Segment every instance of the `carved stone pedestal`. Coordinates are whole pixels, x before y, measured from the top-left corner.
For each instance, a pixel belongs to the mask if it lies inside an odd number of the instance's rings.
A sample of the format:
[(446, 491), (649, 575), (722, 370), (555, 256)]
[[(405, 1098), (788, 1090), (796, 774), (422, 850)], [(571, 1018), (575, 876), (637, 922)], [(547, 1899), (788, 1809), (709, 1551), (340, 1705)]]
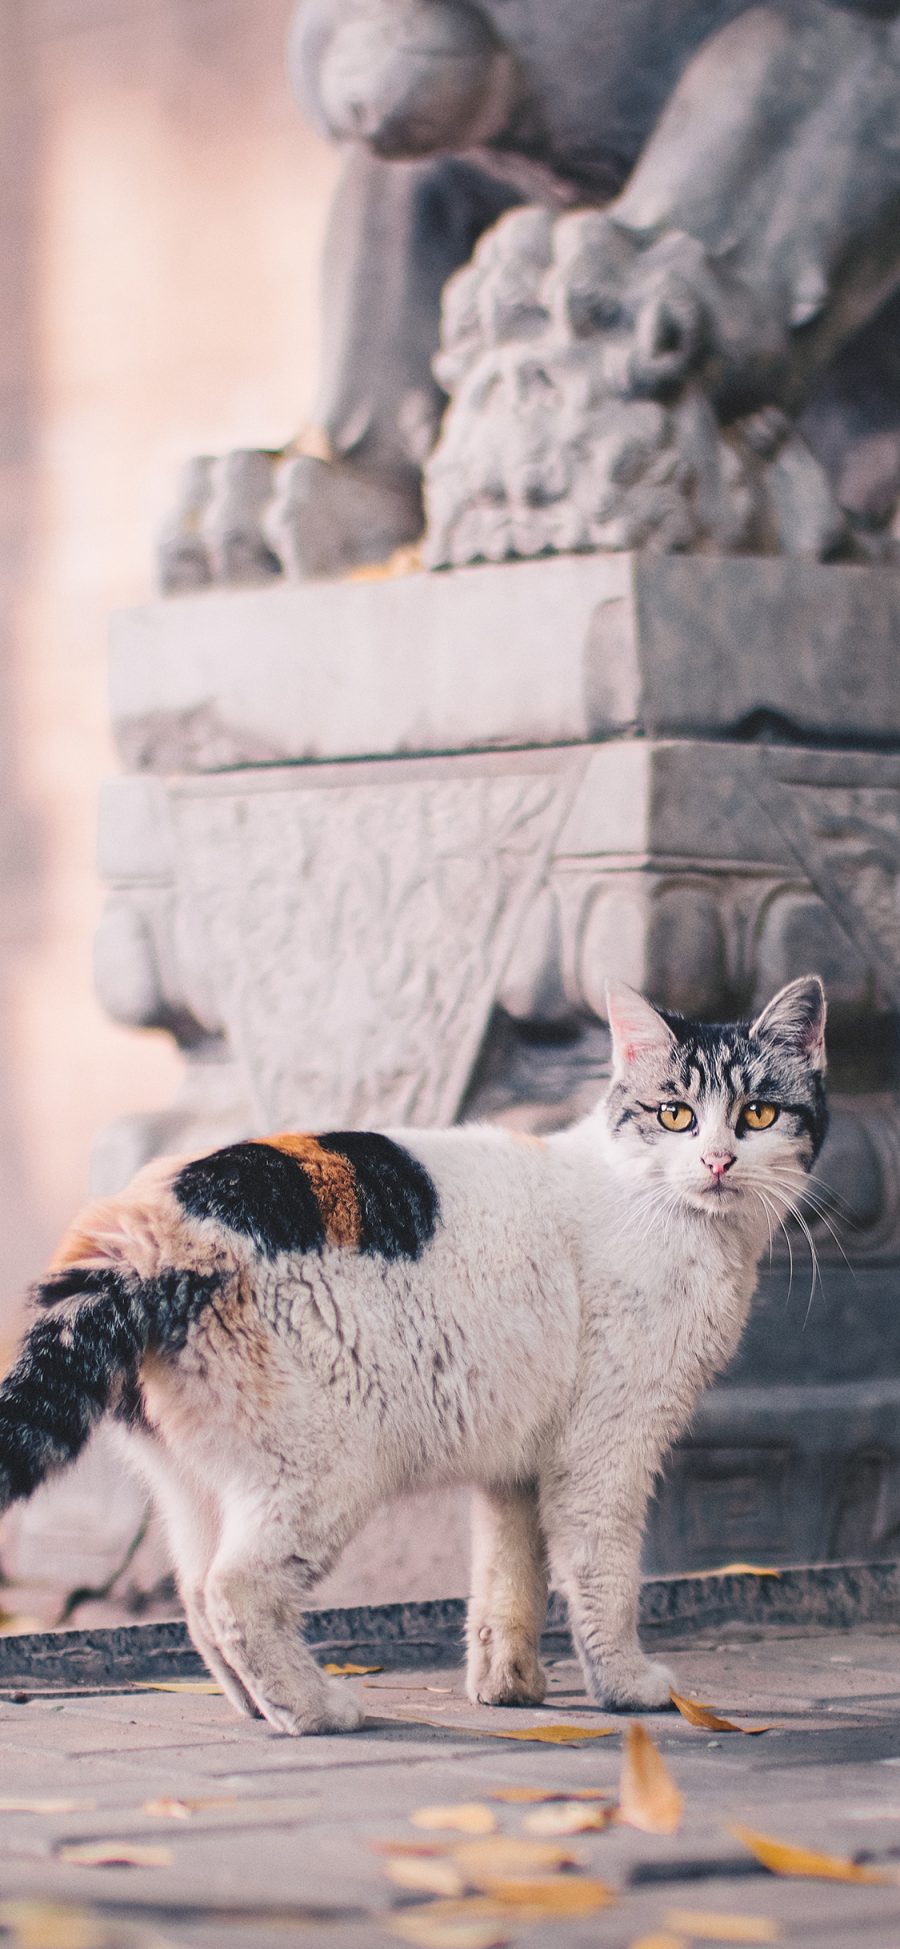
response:
[(899, 947), (900, 695), (894, 678), (900, 579), (892, 570), (642, 556), (569, 558), (364, 584), (193, 595), (120, 618), (113, 647), (113, 715), (127, 773), (108, 785), (101, 815), (101, 868), (112, 889), (96, 953), (100, 996), (119, 1021), (170, 1027), (186, 1051), (185, 1089), (169, 1113), (116, 1126), (98, 1145), (96, 1186), (111, 1190), (156, 1149), (189, 1150), (275, 1127), (445, 1121), (474, 1114), (549, 1129), (592, 1103), (605, 1075), (604, 979), (621, 975), (666, 1005), (715, 1016), (749, 1013), (783, 981), (815, 967), (830, 990), (833, 1129), (821, 1165), (849, 1271), (826, 1225), (808, 1214), (822, 1268), (816, 1291), (799, 1233), (792, 1272), (779, 1242), (739, 1362), (703, 1402), (692, 1437), (676, 1455), (650, 1527), (648, 1564), (667, 1571), (744, 1558), (780, 1560), (889, 1553), (900, 1529), (900, 1150), (894, 1033)]

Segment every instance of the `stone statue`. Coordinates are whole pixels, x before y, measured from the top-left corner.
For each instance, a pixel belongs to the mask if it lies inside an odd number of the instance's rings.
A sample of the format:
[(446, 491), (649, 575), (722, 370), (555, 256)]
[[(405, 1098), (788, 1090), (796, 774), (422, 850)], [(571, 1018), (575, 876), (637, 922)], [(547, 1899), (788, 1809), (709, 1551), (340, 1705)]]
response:
[[(785, 551), (822, 556), (883, 553), (900, 482), (900, 390), (893, 295), (900, 280), (900, 26), (885, 1), (787, 0), (749, 8), (743, 0), (639, 0), (624, 10), (609, 0), (477, 0), (300, 0), (290, 48), (291, 74), (306, 112), (349, 151), (325, 253), (323, 367), (313, 427), (282, 455), (239, 454), (193, 465), (160, 552), (164, 586), (328, 574), (386, 555), (422, 532), (422, 472), (436, 443), (447, 390), (453, 402), (429, 475), (430, 562), (572, 547)], [(448, 282), (443, 348), (435, 371), (442, 294)]]

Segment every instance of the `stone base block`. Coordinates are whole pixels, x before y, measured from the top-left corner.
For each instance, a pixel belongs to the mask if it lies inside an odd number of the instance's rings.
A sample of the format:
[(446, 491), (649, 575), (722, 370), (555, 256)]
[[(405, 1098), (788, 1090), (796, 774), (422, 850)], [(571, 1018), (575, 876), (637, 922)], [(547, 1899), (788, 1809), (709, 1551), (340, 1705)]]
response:
[[(900, 570), (779, 559), (671, 557), (648, 553), (570, 556), (382, 581), (204, 592), (158, 602), (120, 616), (114, 624), (111, 669), (112, 724), (126, 766), (168, 772), (586, 741), (630, 734), (741, 736), (774, 730), (782, 735), (881, 743), (900, 739), (900, 694), (895, 672), (900, 626)], [(865, 644), (865, 681), (858, 657)]]

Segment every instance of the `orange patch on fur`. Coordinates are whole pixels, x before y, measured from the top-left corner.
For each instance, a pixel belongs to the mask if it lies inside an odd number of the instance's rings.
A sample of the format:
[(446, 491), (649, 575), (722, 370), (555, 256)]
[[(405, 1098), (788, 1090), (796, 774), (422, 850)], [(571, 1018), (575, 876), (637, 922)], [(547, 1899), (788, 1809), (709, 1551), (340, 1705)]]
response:
[(346, 1158), (323, 1149), (314, 1136), (286, 1131), (257, 1140), (280, 1150), (295, 1159), (305, 1171), (320, 1209), (328, 1242), (339, 1247), (358, 1248), (361, 1236), (361, 1219), (358, 1201), (355, 1173)]
[(84, 1263), (104, 1256), (92, 1227), (92, 1218), (101, 1216), (99, 1208), (90, 1207), (79, 1216), (67, 1231), (49, 1260), (48, 1271), (52, 1273), (60, 1271), (71, 1265)]

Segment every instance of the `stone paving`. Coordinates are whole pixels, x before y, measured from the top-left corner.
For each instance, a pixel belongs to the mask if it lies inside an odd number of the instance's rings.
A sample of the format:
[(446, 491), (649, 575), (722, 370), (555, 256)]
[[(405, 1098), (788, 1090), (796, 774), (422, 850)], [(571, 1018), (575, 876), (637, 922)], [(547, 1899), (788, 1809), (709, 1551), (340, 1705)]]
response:
[[(467, 1703), (458, 1669), (385, 1670), (354, 1680), (370, 1717), (357, 1735), (292, 1740), (235, 1716), (222, 1696), (142, 1686), (0, 1692), (0, 1939), (22, 1949), (271, 1949), (292, 1937), (338, 1949), (391, 1943), (395, 1926), (428, 1898), (392, 1885), (374, 1843), (430, 1839), (408, 1819), (421, 1806), (483, 1800), (493, 1807), (502, 1833), (521, 1834), (527, 1808), (490, 1800), (499, 1788), (528, 1787), (555, 1793), (617, 1786), (625, 1720), (586, 1707), (575, 1663), (556, 1657), (547, 1705), (539, 1711), (488, 1711)], [(583, 1919), (509, 1924), (493, 1940), (539, 1944), (539, 1949), (625, 1949), (658, 1936), (657, 1949), (728, 1939), (780, 1940), (819, 1949), (899, 1949), (900, 1887), (777, 1878), (760, 1867), (728, 1830), (733, 1822), (844, 1857), (865, 1857), (900, 1875), (900, 1628), (866, 1628), (806, 1635), (767, 1632), (738, 1643), (728, 1632), (684, 1645), (672, 1656), (682, 1690), (770, 1730), (757, 1737), (697, 1730), (673, 1713), (644, 1719), (685, 1799), (683, 1823), (675, 1835), (652, 1835), (620, 1824), (570, 1841), (580, 1864), (615, 1890), (611, 1905)], [(87, 1867), (62, 1858), (60, 1850), (76, 1842), (107, 1841), (163, 1847), (160, 1865)], [(562, 1722), (588, 1732), (609, 1725), (614, 1736), (563, 1747), (493, 1736)], [(758, 1919), (756, 1935), (730, 1936), (697, 1913)], [(146, 1804), (172, 1798), (205, 1803), (177, 1819)], [(10, 1811), (16, 1800), (68, 1802), (58, 1811)], [(22, 1903), (63, 1904), (60, 1914), (16, 1905)]]

